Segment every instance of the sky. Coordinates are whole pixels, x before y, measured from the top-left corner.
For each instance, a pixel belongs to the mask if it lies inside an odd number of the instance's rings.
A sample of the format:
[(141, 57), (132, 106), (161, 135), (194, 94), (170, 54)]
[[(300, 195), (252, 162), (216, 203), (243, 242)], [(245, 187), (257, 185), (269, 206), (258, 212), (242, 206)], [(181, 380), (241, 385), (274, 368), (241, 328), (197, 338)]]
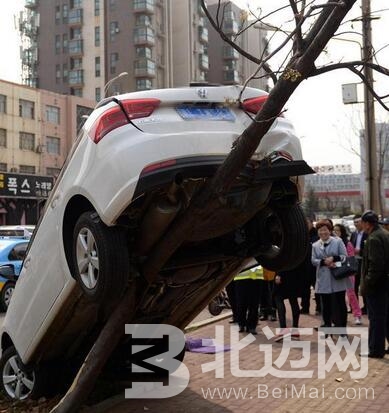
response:
[[(311, 166), (339, 164), (352, 164), (353, 172), (360, 172), (360, 157), (354, 153), (359, 150), (358, 130), (363, 127), (363, 103), (344, 105), (342, 101), (342, 84), (353, 83), (360, 83), (359, 78), (344, 69), (306, 80), (299, 87), (290, 99), (286, 106), (286, 115), (294, 124), (297, 134), (301, 140), (304, 158)], [(25, 0), (0, 0), (0, 54), (3, 58), (0, 67), (0, 79), (12, 81), (17, 83), (21, 83), (21, 71), (19, 59), (19, 52), (20, 40), (14, 17), (24, 6)], [(382, 10), (374, 14), (380, 19), (373, 20), (373, 43), (376, 49), (384, 46), (388, 38), (386, 29), (389, 23), (389, 10), (381, 11), (389, 7), (387, 0), (371, 0), (371, 11)], [(332, 62), (359, 59), (360, 55), (359, 45), (355, 42), (345, 41), (332, 41), (327, 49), (326, 60)], [(234, 0), (241, 8), (247, 8), (248, 3), (251, 10), (255, 10), (260, 3), (266, 12), (266, 7), (273, 9), (281, 4), (288, 4), (287, 0), (249, 0)], [(288, 29), (287, 19), (285, 15), (269, 17), (267, 21), (276, 26), (283, 24), (285, 29)], [(376, 106), (376, 121), (388, 121), (388, 114)], [(356, 21), (345, 25), (342, 31), (356, 30), (360, 31), (360, 22)], [(389, 68), (389, 49), (382, 52), (383, 59), (379, 62)], [(358, 3), (353, 10), (353, 17), (358, 17), (360, 13), (360, 7)], [(363, 90), (361, 84), (358, 88), (358, 100), (362, 102)], [(273, 68), (277, 66), (280, 57), (275, 57), (274, 61), (269, 62)], [(346, 34), (339, 37), (358, 41), (358, 37), (351, 37)], [(376, 84), (378, 88), (385, 83), (382, 79), (376, 79)], [(273, 49), (280, 40), (275, 37), (272, 44)], [(321, 58), (320, 63), (325, 62)]]

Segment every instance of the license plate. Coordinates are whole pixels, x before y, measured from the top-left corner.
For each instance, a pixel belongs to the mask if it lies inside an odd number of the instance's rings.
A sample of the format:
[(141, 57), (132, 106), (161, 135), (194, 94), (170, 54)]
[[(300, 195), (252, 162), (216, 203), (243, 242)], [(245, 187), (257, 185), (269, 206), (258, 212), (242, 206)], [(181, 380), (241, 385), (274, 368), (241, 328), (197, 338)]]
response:
[(181, 106), (176, 108), (179, 115), (185, 120), (200, 120), (223, 121), (235, 121), (235, 117), (229, 108), (221, 107), (212, 108), (191, 106)]

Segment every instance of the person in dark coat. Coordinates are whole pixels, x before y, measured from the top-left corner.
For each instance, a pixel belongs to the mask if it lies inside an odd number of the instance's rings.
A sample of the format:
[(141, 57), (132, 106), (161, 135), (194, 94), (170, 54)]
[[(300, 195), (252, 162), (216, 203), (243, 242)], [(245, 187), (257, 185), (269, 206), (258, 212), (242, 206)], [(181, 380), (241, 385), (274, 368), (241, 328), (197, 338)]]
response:
[[(298, 297), (301, 297), (303, 286), (303, 278), (302, 274), (305, 269), (305, 262), (304, 262), (294, 269), (289, 271), (280, 272), (275, 276), (273, 293), (277, 309), (280, 328), (280, 333), (275, 337), (275, 341), (280, 341), (287, 336), (292, 336), (292, 338), (298, 339), (299, 337), (298, 329), (299, 323), (300, 310), (298, 302)], [(286, 319), (286, 310), (284, 300), (288, 298), (292, 312), (292, 329), (287, 328)]]
[(361, 280), (361, 293), (365, 295), (368, 313), (369, 323), (369, 354), (360, 354), (372, 358), (380, 358), (384, 357), (385, 351), (385, 340), (387, 324), (388, 291), (389, 285), (389, 235), (386, 231), (379, 227), (378, 220), (378, 216), (375, 212), (370, 210), (365, 212), (361, 218), (364, 232), (368, 234), (363, 253)]
[[(310, 242), (307, 254), (304, 261), (305, 267), (303, 270), (302, 295), (301, 300), (301, 307), (300, 314), (309, 314), (310, 306), (311, 291), (311, 287), (315, 288), (316, 280), (316, 267), (313, 266), (311, 262), (312, 244), (319, 239), (316, 228), (314, 227), (311, 219), (307, 217), (307, 221), (309, 232), (309, 236)], [(315, 301), (316, 305), (315, 314), (317, 315), (321, 313), (321, 305), (320, 298), (319, 294), (315, 293)]]

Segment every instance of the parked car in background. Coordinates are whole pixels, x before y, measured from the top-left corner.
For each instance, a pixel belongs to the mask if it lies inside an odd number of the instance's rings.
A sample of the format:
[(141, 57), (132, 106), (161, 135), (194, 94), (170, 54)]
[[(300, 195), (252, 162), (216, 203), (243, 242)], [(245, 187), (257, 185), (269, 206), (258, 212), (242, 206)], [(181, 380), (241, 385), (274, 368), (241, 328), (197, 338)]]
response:
[(0, 266), (8, 264), (11, 266), (15, 279), (11, 279), (5, 278), (0, 275), (0, 311), (7, 311), (13, 293), (18, 275), (19, 276), (23, 260), (30, 240), (23, 237), (0, 237)]
[[(266, 101), (267, 93), (257, 89), (236, 86), (202, 87), (143, 91), (111, 97), (100, 102), (88, 118), (68, 157), (46, 204), (44, 213), (34, 232), (12, 300), (1, 330), (0, 376), (5, 394), (14, 399), (37, 397), (47, 390), (41, 383), (58, 383), (63, 367), (81, 363), (125, 290), (130, 288), (134, 295), (133, 311), (128, 323), (166, 323), (183, 329), (237, 273), (255, 259), (267, 268), (277, 270), (292, 268), (305, 257), (308, 246), (308, 232), (305, 217), (300, 206), (302, 175), (314, 172), (303, 160), (300, 143), (290, 122), (283, 115), (277, 118), (249, 161), (226, 194), (220, 194), (211, 214), (200, 222), (151, 282), (143, 272), (143, 264), (182, 214), (229, 154), (233, 143), (252, 122), (253, 117)], [(128, 342), (125, 336), (109, 360), (111, 365), (125, 370), (129, 353)], [(44, 379), (54, 370), (56, 380)]]
[(0, 226), (0, 237), (23, 237), (30, 238), (36, 226), (32, 225), (3, 225), (5, 226)]

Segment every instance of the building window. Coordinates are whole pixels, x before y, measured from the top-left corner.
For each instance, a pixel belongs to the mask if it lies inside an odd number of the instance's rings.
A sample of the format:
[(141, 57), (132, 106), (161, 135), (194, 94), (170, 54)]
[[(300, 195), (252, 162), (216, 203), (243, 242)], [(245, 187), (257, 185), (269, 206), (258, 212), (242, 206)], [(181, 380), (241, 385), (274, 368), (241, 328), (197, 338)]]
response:
[(113, 22), (110, 22), (110, 40), (111, 42), (115, 41), (116, 34), (119, 32), (119, 26), (117, 21)]
[(79, 105), (78, 104), (76, 108), (77, 130), (77, 135), (85, 123), (87, 117), (92, 113), (93, 109), (91, 108)]
[(0, 94), (0, 113), (6, 113), (6, 109), (7, 109), (6, 105), (7, 101), (7, 96), (5, 95)]
[(0, 165), (0, 172), (7, 172), (7, 163), (5, 163), (1, 162)]
[(71, 95), (79, 97), (82, 97), (82, 89), (80, 88), (71, 88), (70, 93)]
[(56, 155), (60, 155), (60, 139), (56, 137), (51, 137), (47, 136), (46, 139), (46, 147), (47, 153)]
[(95, 77), (100, 77), (101, 73), (100, 57), (95, 57)]
[(148, 90), (152, 89), (152, 81), (149, 79), (137, 79), (136, 82), (136, 90)]
[(19, 138), (19, 148), (23, 150), (27, 150), (34, 151), (35, 149), (35, 135), (31, 133), (21, 132), (20, 131)]
[(7, 147), (7, 130), (2, 128), (0, 128), (0, 147), (5, 148)]
[(46, 108), (46, 120), (49, 122), (59, 124), (60, 122), (60, 108), (53, 106), (47, 105)]
[(65, 64), (63, 64), (63, 82), (66, 83), (67, 83), (68, 79), (68, 66), (65, 62)]
[(82, 32), (81, 28), (72, 28), (70, 31), (70, 38), (73, 40), (78, 40), (82, 38)]
[(83, 76), (83, 70), (71, 70), (69, 73), (69, 84), (72, 85), (79, 85), (84, 83)]
[(136, 50), (136, 56), (139, 58), (146, 58), (151, 59), (152, 57), (152, 52), (151, 48), (147, 47), (137, 47)]
[(55, 54), (60, 54), (61, 46), (61, 37), (60, 35), (56, 35), (55, 38)]
[(94, 14), (95, 16), (99, 16), (100, 14), (100, 0), (94, 0)]
[(152, 22), (150, 16), (143, 14), (139, 14), (141, 15), (136, 16), (136, 26), (151, 26), (152, 24)]
[(26, 100), (20, 99), (19, 100), (19, 116), (25, 118), (34, 119), (34, 102)]
[(62, 38), (63, 44), (63, 53), (67, 53), (68, 51), (68, 36), (67, 34), (63, 34), (63, 40)]
[(82, 6), (82, 0), (71, 0), (70, 4), (70, 8), (81, 8)]
[(97, 26), (95, 28), (95, 36), (94, 43), (96, 47), (99, 47), (100, 45), (100, 28), (101, 27)]
[(119, 57), (118, 53), (111, 53), (110, 56), (110, 72), (111, 74), (115, 74), (116, 73), (116, 69), (117, 63), (119, 59)]
[(56, 67), (56, 82), (57, 84), (60, 83), (61, 77), (61, 70), (60, 65), (57, 64)]
[(36, 170), (35, 166), (25, 165), (20, 165), (19, 167), (19, 171), (20, 173), (29, 174), (33, 174), (37, 173), (34, 171)]
[(57, 26), (60, 22), (61, 16), (60, 6), (56, 6), (55, 9), (55, 23)]
[(66, 4), (65, 3), (62, 7), (62, 20), (64, 24), (65, 22), (65, 25), (68, 21), (68, 5)]
[(109, 9), (110, 11), (114, 11), (116, 7), (116, 4), (115, 0), (109, 0)]
[(71, 58), (71, 62), (70, 60), (71, 66), (71, 70), (83, 69), (82, 68), (82, 58)]
[(61, 170), (60, 168), (48, 167), (46, 169), (46, 175), (51, 176), (58, 177), (59, 174)]
[(96, 102), (99, 102), (101, 99), (101, 88), (99, 87), (95, 89), (95, 98)]

